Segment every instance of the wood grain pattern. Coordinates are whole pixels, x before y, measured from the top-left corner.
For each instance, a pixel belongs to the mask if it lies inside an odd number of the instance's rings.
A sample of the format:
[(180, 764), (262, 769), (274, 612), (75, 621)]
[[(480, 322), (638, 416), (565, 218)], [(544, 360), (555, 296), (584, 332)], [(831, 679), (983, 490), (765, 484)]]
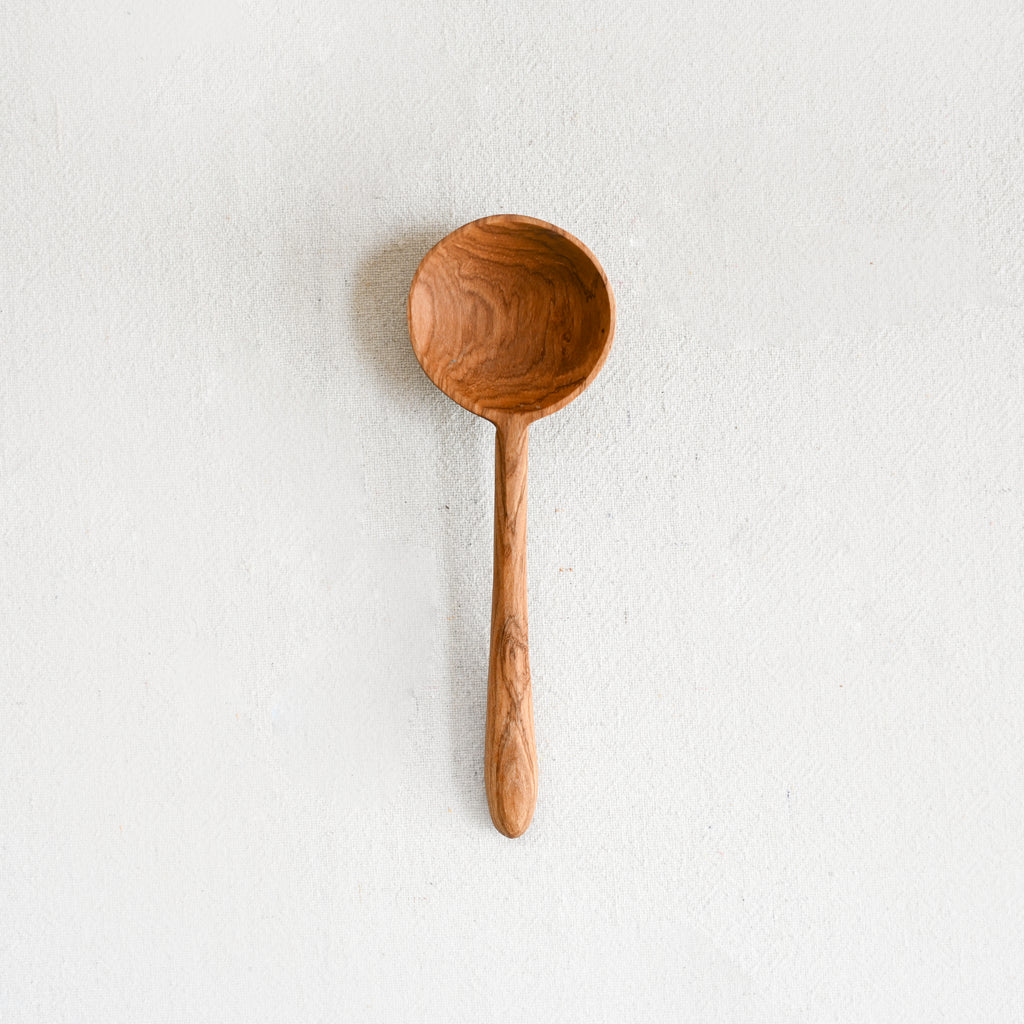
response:
[(536, 804), (538, 780), (528, 642), (526, 549), (528, 437), (530, 423), (563, 407), (591, 383), (606, 359), (614, 331), (614, 298), (606, 277), (593, 254), (573, 236), (546, 222), (520, 216), (502, 215), (471, 222), (442, 239), (421, 262), (409, 290), (408, 313), (410, 337), (417, 357), (431, 381), (455, 402), (496, 424), (494, 555), (491, 639), (485, 748), (485, 781), (491, 817), (497, 829), (510, 838), (521, 835), (530, 824)]
[(527, 522), (528, 424), (522, 417), (512, 417), (497, 426), (495, 452), (494, 568), (493, 574), (491, 636), (485, 745), (485, 784), (492, 821), (505, 836), (520, 836), (528, 826), (535, 810), (538, 782), (528, 641), (527, 590)]
[(517, 412), (533, 420), (559, 409), (579, 394), (599, 372), (609, 349), (614, 323), (613, 297), (602, 268), (582, 243), (552, 225), (526, 217), (496, 216), (473, 222), (448, 235), (427, 254), (414, 277), (409, 299), (409, 326), (414, 350), (427, 375), (444, 393), (474, 413), (495, 421), (502, 413)]

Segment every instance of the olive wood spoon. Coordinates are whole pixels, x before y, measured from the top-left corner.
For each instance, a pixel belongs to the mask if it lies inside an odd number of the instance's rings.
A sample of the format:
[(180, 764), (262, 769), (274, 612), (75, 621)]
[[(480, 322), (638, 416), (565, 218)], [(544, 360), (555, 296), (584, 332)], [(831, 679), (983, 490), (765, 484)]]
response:
[(531, 822), (536, 803), (538, 777), (528, 650), (527, 605), (527, 464), (529, 423), (564, 407), (592, 383), (608, 355), (614, 330), (615, 301), (604, 271), (588, 248), (568, 233), (548, 223), (524, 216), (498, 215), (468, 223), (439, 241), (420, 262), (408, 295), (408, 321), (412, 347), (427, 376), (448, 397), (496, 426), (494, 560), (485, 753), (485, 784), (491, 817), (498, 831), (511, 838), (521, 835)]

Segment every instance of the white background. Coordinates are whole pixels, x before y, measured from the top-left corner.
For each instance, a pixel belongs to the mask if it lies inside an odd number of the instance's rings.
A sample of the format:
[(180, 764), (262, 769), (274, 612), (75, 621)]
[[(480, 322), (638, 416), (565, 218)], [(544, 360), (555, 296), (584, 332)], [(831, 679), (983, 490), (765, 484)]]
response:
[[(1024, 1018), (1024, 511), (1024, 73), (1024, 14), (1016, 0), (948, 2), (410, 3), (7, 2), (0, 27), (0, 1019), (15, 1022), (449, 1021), (1018, 1022)], [(532, 830), (512, 843), (490, 828), (481, 775), (490, 585), (492, 429), (436, 393), (413, 359), (404, 324), (404, 294), (425, 249), (461, 222), (500, 211), (540, 216), (578, 234), (603, 261), (617, 294), (620, 326), (609, 363), (584, 397), (531, 431), (530, 626), (542, 792)]]

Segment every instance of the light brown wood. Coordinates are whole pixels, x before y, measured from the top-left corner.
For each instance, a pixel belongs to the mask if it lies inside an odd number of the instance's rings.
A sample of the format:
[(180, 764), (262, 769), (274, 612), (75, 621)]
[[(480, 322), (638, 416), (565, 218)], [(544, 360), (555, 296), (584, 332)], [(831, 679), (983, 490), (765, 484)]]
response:
[(526, 553), (528, 424), (563, 407), (590, 385), (606, 359), (614, 331), (614, 298), (605, 274), (592, 253), (577, 239), (551, 224), (528, 217), (501, 215), (466, 224), (441, 240), (422, 260), (410, 288), (408, 307), (410, 339), (419, 362), (434, 384), (463, 407), (490, 420), (496, 427), (494, 551), (491, 640), (485, 744), (485, 782), (491, 817), (497, 829), (510, 838), (521, 835), (530, 824), (536, 804), (538, 778), (528, 646)]
[(495, 451), (494, 556), (490, 652), (485, 749), (485, 784), (492, 821), (500, 831), (511, 838), (522, 834), (528, 826), (535, 810), (538, 782), (528, 641), (526, 553), (527, 525), (528, 424), (522, 417), (512, 417), (497, 425)]

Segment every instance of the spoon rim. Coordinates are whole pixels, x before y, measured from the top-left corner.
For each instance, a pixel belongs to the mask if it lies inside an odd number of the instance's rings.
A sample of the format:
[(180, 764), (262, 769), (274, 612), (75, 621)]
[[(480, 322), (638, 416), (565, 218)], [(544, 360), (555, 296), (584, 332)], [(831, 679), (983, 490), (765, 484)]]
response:
[[(410, 341), (416, 358), (428, 379), (445, 396), (467, 410), (497, 425), (515, 418), (520, 418), (530, 423), (559, 411), (575, 399), (591, 384), (605, 364), (611, 348), (616, 326), (616, 306), (614, 293), (604, 268), (589, 247), (568, 231), (544, 220), (520, 214), (496, 214), (475, 219), (452, 230), (432, 246), (420, 261), (410, 285), (407, 300), (407, 319)], [(413, 326), (412, 301), (421, 275), (435, 251), (454, 237), (471, 228), (482, 225), (527, 226), (541, 229), (561, 237), (580, 251), (598, 273), (607, 295), (609, 308), (607, 330), (597, 358), (587, 375), (555, 401), (538, 409), (497, 409), (478, 402), (470, 402), (449, 393), (435, 380), (424, 363)]]

